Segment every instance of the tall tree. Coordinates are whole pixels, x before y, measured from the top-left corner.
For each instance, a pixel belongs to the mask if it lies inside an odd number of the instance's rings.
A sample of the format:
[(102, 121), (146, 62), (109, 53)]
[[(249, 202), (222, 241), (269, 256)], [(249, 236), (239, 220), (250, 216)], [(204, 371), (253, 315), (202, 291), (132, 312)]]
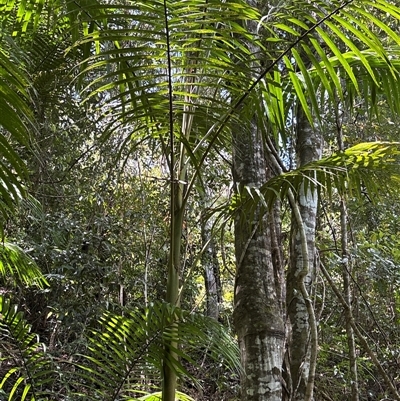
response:
[[(284, 320), (282, 280), (283, 272), (282, 258), (273, 258), (273, 247), (280, 253), (280, 227), (275, 212), (265, 213), (263, 206), (259, 203), (251, 213), (239, 207), (236, 211), (234, 227), (235, 237), (236, 274), (234, 292), (234, 311), (233, 316), (235, 328), (238, 338), (244, 372), (241, 381), (242, 400), (270, 400), (277, 401), (282, 399), (282, 370), (286, 336)], [(233, 178), (236, 197), (240, 198), (249, 189), (258, 189), (275, 174), (271, 164), (263, 135), (263, 127), (259, 123), (263, 118), (261, 113), (254, 113), (252, 107), (238, 105), (242, 114), (239, 118), (240, 123), (232, 123), (233, 167)], [(260, 45), (248, 40), (246, 45), (256, 57), (249, 70), (250, 79), (255, 81), (262, 72), (262, 66), (265, 62)], [(255, 21), (248, 21), (248, 29), (257, 36), (257, 25)], [(252, 6), (256, 6), (257, 2), (248, 2)], [(252, 98), (256, 103), (259, 99)]]
[[(292, 216), (290, 260), (287, 276), (287, 308), (291, 326), (289, 344), (288, 344), (292, 387), (291, 392), (293, 400), (304, 400), (309, 382), (312, 387), (313, 378), (309, 378), (310, 372), (310, 363), (314, 364), (315, 371), (315, 361), (310, 361), (311, 355), (311, 348), (316, 346), (311, 340), (309, 316), (305, 300), (300, 289), (299, 277), (303, 269), (303, 261), (302, 240), (296, 220)], [(316, 274), (317, 253), (316, 246), (316, 239), (317, 213), (319, 198), (317, 187), (304, 184), (300, 189), (297, 199), (299, 211), (301, 215), (305, 230), (308, 252), (308, 262), (309, 270), (304, 278), (306, 289), (310, 295)], [(310, 162), (321, 159), (322, 154), (322, 136), (320, 132), (312, 127), (303, 112), (299, 110), (296, 120), (296, 144), (297, 166), (303, 166)]]
[[(282, 294), (282, 282), (278, 279), (284, 274), (281, 259), (273, 257), (273, 245), (280, 251), (279, 221), (274, 220), (274, 213), (266, 214), (260, 204), (251, 215), (238, 208), (235, 218), (235, 250), (237, 265), (234, 295), (234, 323), (238, 338), (244, 372), (242, 382), (242, 400), (272, 400), (277, 401), (282, 399), (282, 369), (286, 338)], [(267, 154), (263, 144), (262, 134), (254, 119), (250, 123), (238, 125), (233, 128), (234, 165), (233, 169), (234, 183), (242, 191), (244, 187), (259, 188), (271, 177), (271, 166), (267, 164)]]

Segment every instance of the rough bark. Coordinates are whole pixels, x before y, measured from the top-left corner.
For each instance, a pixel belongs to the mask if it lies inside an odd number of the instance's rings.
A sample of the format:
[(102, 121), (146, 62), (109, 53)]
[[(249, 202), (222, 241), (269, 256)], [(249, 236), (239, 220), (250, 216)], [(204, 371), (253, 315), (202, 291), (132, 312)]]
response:
[[(285, 341), (285, 331), (283, 315), (280, 282), (282, 274), (282, 266), (278, 264), (281, 259), (276, 253), (279, 243), (276, 234), (280, 232), (280, 227), (270, 226), (279, 222), (273, 214), (263, 214), (259, 207), (253, 214), (246, 210), (238, 210), (235, 221), (235, 249), (237, 265), (234, 300), (234, 324), (238, 337), (244, 374), (242, 380), (242, 401), (282, 401), (282, 369)], [(233, 154), (235, 187), (260, 187), (270, 176), (261, 135), (254, 123), (249, 127), (234, 127), (234, 150)]]
[[(291, 336), (288, 346), (292, 387), (291, 396), (293, 400), (304, 400), (310, 373), (310, 358), (311, 352), (309, 315), (304, 298), (301, 292), (299, 278), (303, 269), (303, 257), (301, 236), (298, 224), (293, 220), (291, 238), (290, 260), (287, 278), (287, 295), (288, 315), (291, 326)], [(315, 258), (316, 254), (315, 237), (318, 202), (318, 196), (317, 189), (310, 187), (309, 183), (303, 185), (297, 197), (298, 206), (304, 226), (308, 251), (308, 261), (309, 271), (304, 278), (306, 290), (310, 293), (315, 274)], [(297, 142), (296, 146), (297, 164), (301, 166), (311, 161), (320, 159), (322, 152), (322, 140), (320, 134), (312, 128), (303, 113), (299, 112), (297, 118)]]
[[(233, 322), (237, 333), (244, 372), (241, 382), (241, 400), (246, 401), (282, 401), (284, 390), (282, 375), (286, 336), (284, 306), (284, 275), (282, 263), (279, 206), (277, 205), (270, 211), (263, 210), (259, 204), (254, 210), (244, 207), (236, 211), (234, 230), (235, 234), (236, 275), (234, 295), (234, 305)], [(232, 127), (233, 149), (233, 168), (234, 188), (240, 193), (246, 193), (245, 186), (258, 188), (274, 175), (271, 168), (270, 154), (266, 150), (263, 135), (257, 123), (262, 116), (251, 115), (251, 110), (247, 110), (247, 116), (240, 117)], [(247, 66), (250, 79), (258, 76), (262, 70), (264, 52), (250, 40), (246, 46), (255, 57), (253, 64)], [(271, 3), (254, 0), (247, 0), (248, 4), (259, 9), (264, 16)], [(260, 34), (257, 21), (248, 21), (248, 30), (256, 35)]]

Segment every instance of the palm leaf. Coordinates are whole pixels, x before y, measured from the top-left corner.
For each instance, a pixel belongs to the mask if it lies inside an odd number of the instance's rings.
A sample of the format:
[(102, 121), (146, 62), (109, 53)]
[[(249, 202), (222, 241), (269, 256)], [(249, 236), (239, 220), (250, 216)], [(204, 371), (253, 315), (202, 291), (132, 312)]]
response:
[[(197, 158), (196, 169), (198, 175), (203, 161), (212, 146), (225, 145), (223, 138), (228, 121), (236, 116), (239, 105), (248, 99), (256, 86), (268, 75), (277, 73), (281, 75), (279, 90), (270, 85), (265, 88), (268, 96), (300, 102), (309, 120), (320, 119), (317, 94), (322, 105), (327, 92), (332, 102), (343, 98), (343, 77), (357, 94), (376, 93), (377, 89), (389, 89), (388, 79), (397, 84), (397, 67), (390, 60), (390, 55), (396, 54), (389, 42), (398, 43), (396, 36), (378, 17), (383, 11), (383, 2), (359, 4), (331, 2), (296, 2), (282, 13), (275, 15), (265, 28), (270, 40), (274, 40), (274, 50), (264, 46), (244, 28), (246, 20), (259, 20), (260, 16), (251, 7), (240, 1), (219, 2), (215, 0), (206, 3), (195, 0), (180, 2), (166, 2), (168, 17), (168, 33), (166, 33), (164, 2), (156, 0), (144, 3), (105, 4), (92, 0), (67, 2), (65, 15), (70, 17), (73, 45), (70, 51), (81, 51), (80, 76), (84, 97), (87, 101), (106, 92), (100, 105), (103, 122), (107, 127), (103, 140), (125, 124), (132, 125), (132, 139), (149, 135), (162, 138), (170, 129), (168, 116), (172, 110), (175, 135), (200, 153), (192, 152), (191, 161)], [(252, 53), (242, 44), (249, 40), (265, 54), (265, 60), (274, 60), (257, 79), (250, 81), (260, 68), (258, 55)], [(281, 105), (275, 113), (271, 103), (267, 112), (280, 127), (283, 134), (289, 108), (285, 104), (286, 116)], [(187, 113), (193, 113), (194, 124), (191, 129), (196, 135), (182, 136), (180, 122)], [(396, 6), (391, 5), (385, 11), (392, 20), (398, 20), (400, 13)], [(391, 91), (389, 104), (398, 107), (397, 87)], [(169, 101), (171, 95), (168, 81), (169, 73), (172, 78), (172, 107)], [(376, 17), (365, 23), (367, 12), (373, 12)], [(380, 32), (388, 37), (384, 47), (381, 43)], [(361, 68), (364, 72), (367, 79), (359, 80)], [(168, 72), (167, 54), (170, 55), (171, 66)], [(381, 63), (382, 73), (377, 72), (377, 63)], [(282, 59), (287, 67), (282, 71)], [(330, 51), (334, 57), (326, 56)], [(303, 52), (297, 49), (300, 44)]]
[[(28, 138), (27, 134), (28, 130), (27, 124), (32, 120), (32, 113), (29, 107), (29, 96), (27, 91), (28, 81), (26, 77), (9, 58), (10, 55), (0, 48), (0, 128), (1, 132), (0, 137), (0, 212), (6, 219), (15, 209), (15, 205), (24, 197), (26, 192), (21, 180), (27, 177), (27, 170), (25, 164), (13, 147), (17, 144), (26, 146), (28, 143)], [(0, 227), (2, 231), (2, 224), (0, 221)]]
[[(75, 46), (82, 46), (90, 43), (100, 51), (83, 61), (81, 75), (86, 76), (96, 74), (97, 79), (83, 80), (89, 83), (82, 89), (87, 99), (100, 93), (118, 88), (101, 107), (112, 107), (112, 115), (106, 114), (109, 129), (116, 129), (121, 124), (131, 123), (135, 126), (145, 124), (152, 129), (155, 135), (166, 133), (169, 129), (167, 116), (169, 116), (167, 48), (171, 42), (172, 91), (174, 95), (173, 110), (175, 121), (179, 121), (180, 117), (195, 106), (198, 128), (203, 133), (217, 121), (229, 106), (231, 93), (243, 87), (246, 59), (252, 58), (249, 50), (243, 46), (240, 40), (248, 35), (239, 22), (247, 18), (257, 18), (256, 12), (241, 2), (232, 1), (221, 3), (215, 0), (207, 3), (192, 1), (167, 3), (168, 21), (168, 38), (164, 31), (164, 6), (162, 2), (132, 3), (123, 7), (119, 5), (82, 5), (86, 15), (96, 22), (100, 19), (99, 11), (110, 19), (120, 22), (112, 30), (102, 26), (95, 31), (82, 37)], [(229, 56), (234, 53), (235, 61)]]
[[(273, 60), (274, 68), (279, 66), (282, 73), (282, 90), (290, 91), (296, 95), (292, 99), (300, 104), (311, 124), (320, 119), (321, 107), (317, 107), (318, 104), (324, 105), (327, 99), (326, 94), (331, 102), (336, 103), (338, 98), (344, 102), (343, 88), (346, 88), (347, 105), (352, 107), (351, 100), (358, 96), (363, 96), (368, 106), (373, 107), (379, 93), (384, 93), (394, 112), (399, 110), (398, 96), (399, 86), (399, 64), (397, 60), (399, 53), (399, 37), (390, 28), (390, 20), (398, 22), (400, 15), (400, 8), (392, 5), (386, 9), (382, 0), (376, 3), (367, 2), (362, 5), (352, 2), (342, 3), (332, 2), (328, 5), (323, 2), (305, 3), (298, 1), (282, 13), (275, 15), (272, 21), (268, 20), (267, 32), (279, 45), (272, 50), (267, 48), (269, 58)], [(272, 67), (268, 67), (258, 80), (270, 73)], [(394, 86), (389, 91), (388, 79)], [(287, 44), (291, 37), (292, 43), (288, 48)], [(280, 64), (280, 60), (284, 60), (284, 67)], [(301, 44), (302, 52), (297, 48)], [(285, 36), (285, 41), (278, 40)], [(382, 34), (385, 39), (382, 45)], [(372, 14), (372, 18), (366, 17)], [(379, 18), (382, 13), (386, 14)], [(320, 99), (318, 103), (316, 96)]]
[[(157, 392), (155, 393), (149, 394), (141, 397), (136, 400), (138, 401), (161, 401), (162, 399), (162, 394), (161, 392)], [(195, 401), (194, 399), (187, 395), (181, 392), (177, 391), (176, 394), (176, 400), (179, 401)], [(133, 399), (130, 401), (134, 401)]]
[(3, 296), (0, 296), (0, 335), (2, 347), (0, 363), (0, 369), (2, 378), (0, 382), (0, 388), (3, 392), (4, 399), (11, 401), (37, 400), (42, 399), (47, 395), (55, 379), (55, 371), (49, 357), (46, 352), (44, 344), (40, 343), (37, 336), (30, 331), (31, 327), (25, 321), (21, 312), (18, 312), (17, 307), (11, 304), (9, 300)]
[[(352, 52), (358, 59), (376, 87), (381, 86), (369, 59), (363, 56), (365, 49), (373, 52), (375, 59), (383, 61), (388, 69), (392, 69), (388, 49), (389, 43), (398, 44), (399, 39), (388, 23), (383, 23), (379, 15), (385, 12), (385, 18), (399, 19), (400, 9), (383, 1), (356, 3), (350, 1), (343, 3), (318, 1), (313, 3), (297, 1), (270, 20), (265, 28), (269, 36), (267, 40), (278, 44), (274, 49), (264, 48), (242, 27), (245, 20), (263, 20), (252, 8), (239, 1), (219, 2), (215, 0), (205, 3), (194, 0), (182, 2), (167, 2), (169, 36), (174, 84), (174, 115), (179, 116), (185, 106), (192, 106), (195, 98), (196, 114), (205, 114), (209, 123), (208, 127), (202, 126), (202, 133), (207, 132), (213, 121), (228, 122), (223, 116), (230, 107), (231, 99), (238, 99), (242, 103), (243, 88), (248, 87), (248, 69), (258, 65), (257, 60), (243, 45), (245, 39), (251, 39), (255, 47), (266, 53), (265, 59), (274, 61), (253, 83), (258, 82), (279, 65), (279, 59), (296, 60), (291, 68), (286, 60), (288, 75), (308, 117), (318, 116), (315, 98), (311, 96), (314, 114), (304, 102), (304, 91), (317, 94), (317, 87), (312, 86), (304, 65), (311, 63), (318, 72), (319, 79), (333, 102), (337, 96), (343, 100), (342, 84), (327, 55), (326, 49), (333, 53), (355, 90), (360, 93), (358, 76), (345, 53)], [(65, 5), (76, 47), (82, 48), (81, 80), (86, 82), (85, 91), (87, 99), (105, 91), (119, 89), (102, 105), (113, 110), (105, 114), (110, 130), (116, 129), (123, 121), (138, 124), (140, 120), (155, 131), (155, 135), (166, 132), (165, 119), (168, 108), (167, 61), (166, 53), (167, 41), (163, 2), (155, 0), (151, 2), (126, 4), (104, 4), (92, 1), (68, 1)], [(18, 15), (25, 21), (34, 18), (34, 13), (24, 13), (27, 4), (15, 1), (9, 3), (8, 8), (16, 7)], [(186, 77), (195, 77), (197, 94), (188, 89)], [(293, 73), (299, 67), (306, 84), (300, 84), (298, 74)], [(300, 43), (305, 53), (300, 56), (296, 48)], [(381, 43), (381, 32), (387, 39), (384, 47)], [(32, 0), (30, 8), (37, 4)]]
[(398, 187), (400, 180), (399, 160), (400, 154), (400, 142), (373, 142), (371, 143), (361, 143), (349, 148), (342, 152), (337, 152), (329, 156), (307, 164), (295, 170), (278, 175), (267, 182), (260, 188), (247, 187), (239, 188), (232, 201), (231, 208), (241, 207), (254, 212), (258, 204), (266, 205), (270, 209), (277, 199), (285, 200), (289, 190), (298, 193), (304, 184), (312, 190), (317, 188), (320, 192), (324, 192), (331, 199), (337, 194), (345, 196), (359, 196), (367, 192), (371, 199), (378, 200), (381, 196), (389, 194)]
[(41, 288), (48, 286), (48, 282), (33, 259), (17, 245), (4, 241), (0, 245), (0, 275), (4, 277), (5, 281), (10, 280), (15, 284), (36, 285)]
[[(174, 358), (169, 357), (165, 349), (165, 343), (169, 344), (178, 338), (181, 345), (180, 349), (173, 349), (179, 356), (192, 364), (197, 364), (190, 356), (190, 351), (198, 351), (200, 347), (206, 349), (209, 354), (225, 364), (232, 370), (238, 372), (240, 363), (238, 350), (235, 343), (218, 323), (201, 315), (190, 314), (167, 304), (156, 304), (144, 310), (137, 310), (129, 312), (124, 316), (107, 313), (101, 319), (101, 330), (93, 332), (89, 339), (89, 354), (83, 357), (88, 362), (79, 365), (81, 381), (78, 386), (86, 385), (97, 396), (105, 400), (115, 400), (119, 397), (130, 397), (134, 394), (140, 394), (140, 382), (139, 377), (146, 375), (154, 376), (161, 371), (163, 358), (181, 377), (191, 377), (182, 363)], [(85, 396), (81, 393), (76, 396)]]

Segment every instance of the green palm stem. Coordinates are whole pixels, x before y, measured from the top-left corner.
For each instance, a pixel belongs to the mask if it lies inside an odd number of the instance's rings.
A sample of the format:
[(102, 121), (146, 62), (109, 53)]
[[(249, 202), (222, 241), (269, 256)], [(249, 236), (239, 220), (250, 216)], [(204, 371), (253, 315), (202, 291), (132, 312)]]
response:
[[(181, 251), (182, 226), (184, 210), (179, 201), (182, 198), (178, 196), (178, 202), (174, 196), (173, 200), (175, 204), (173, 204), (174, 210), (171, 221), (171, 230), (170, 253), (168, 265), (167, 291), (165, 299), (167, 303), (178, 307), (180, 303), (179, 294), (179, 278)], [(162, 397), (162, 401), (174, 401), (175, 397), (177, 378), (177, 374), (173, 367), (173, 361), (179, 358), (174, 350), (178, 348), (177, 329), (172, 331), (173, 339), (167, 341), (165, 348), (165, 352), (163, 368)], [(174, 190), (179, 187), (179, 184), (173, 183)]]
[[(181, 146), (180, 153), (180, 168), (178, 179), (174, 179), (174, 175), (172, 175), (170, 202), (171, 212), (170, 251), (168, 265), (167, 290), (165, 298), (166, 302), (174, 306), (180, 306), (180, 283), (181, 251), (183, 231), (183, 225), (187, 195), (185, 192), (185, 183), (183, 179), (186, 173), (185, 150)], [(162, 387), (163, 401), (175, 401), (176, 384), (177, 378), (176, 372), (173, 367), (173, 362), (178, 360), (178, 356), (175, 351), (178, 346), (178, 334), (177, 329), (172, 331), (172, 340), (168, 341), (165, 348), (165, 358), (163, 368), (163, 385)]]
[[(168, 10), (167, 1), (164, 0), (164, 12), (166, 33), (167, 57), (167, 64), (169, 108), (169, 120), (170, 162), (169, 166), (170, 171), (170, 244), (166, 296), (165, 300), (172, 305), (178, 305), (179, 282), (181, 237), (183, 214), (181, 197), (179, 195), (179, 185), (177, 180), (175, 180), (175, 149), (173, 99), (173, 85), (172, 66), (170, 42), (170, 34), (168, 22)], [(171, 364), (179, 358), (174, 350), (177, 349), (178, 343), (176, 336), (177, 330), (172, 331), (172, 338), (166, 340), (164, 352), (162, 378), (162, 401), (174, 401), (177, 382), (177, 375)], [(164, 321), (166, 327), (170, 322)]]
[[(168, 47), (169, 93), (170, 101), (170, 146), (171, 151), (170, 156), (170, 172), (171, 182), (170, 205), (171, 220), (170, 225), (170, 252), (168, 266), (168, 274), (167, 283), (166, 302), (174, 306), (180, 306), (180, 284), (181, 252), (185, 209), (188, 193), (186, 186), (186, 179), (188, 164), (186, 147), (183, 142), (187, 141), (191, 131), (193, 119), (193, 112), (192, 108), (189, 104), (190, 98), (185, 95), (185, 102), (182, 119), (181, 136), (183, 140), (175, 146), (179, 149), (176, 163), (174, 158), (175, 144), (173, 118), (173, 106), (172, 69), (169, 46), (169, 37), (167, 41)], [(174, 363), (178, 361), (178, 356), (175, 350), (179, 347), (179, 343), (177, 327), (173, 326), (177, 329), (172, 331), (172, 340), (166, 344), (165, 351), (166, 353), (163, 368), (163, 376), (162, 401), (174, 401), (176, 392), (177, 382), (177, 374), (173, 367)], [(187, 91), (190, 93), (194, 78), (187, 77), (184, 83), (187, 87)], [(177, 172), (175, 177), (175, 163)], [(168, 28), (168, 22), (166, 19), (166, 25)]]

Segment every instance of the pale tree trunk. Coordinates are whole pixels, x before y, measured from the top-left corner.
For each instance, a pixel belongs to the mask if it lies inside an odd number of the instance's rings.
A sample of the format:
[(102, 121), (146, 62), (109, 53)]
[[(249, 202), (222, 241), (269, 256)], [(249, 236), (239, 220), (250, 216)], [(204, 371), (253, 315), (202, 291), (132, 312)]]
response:
[[(311, 339), (309, 313), (299, 283), (299, 278), (304, 266), (301, 234), (297, 223), (293, 217), (290, 245), (290, 260), (287, 277), (287, 311), (291, 326), (290, 339), (288, 346), (291, 381), (292, 385), (291, 392), (291, 399), (300, 401), (306, 398), (307, 385), (310, 379), (310, 360), (312, 343)], [(297, 199), (298, 206), (305, 233), (308, 251), (308, 272), (304, 278), (305, 289), (310, 295), (315, 274), (315, 263), (316, 257), (315, 236), (317, 216), (318, 200), (317, 187), (312, 187), (309, 182), (306, 188), (304, 183), (299, 192)], [(322, 154), (322, 139), (320, 134), (311, 127), (303, 112), (300, 111), (297, 116), (297, 137), (296, 150), (298, 167), (312, 161), (320, 159)]]
[[(251, 211), (245, 206), (236, 211), (234, 230), (235, 236), (236, 276), (234, 294), (234, 307), (233, 320), (238, 339), (243, 370), (241, 381), (241, 401), (282, 401), (285, 393), (282, 375), (286, 336), (284, 304), (284, 287), (281, 242), (280, 212), (278, 203), (270, 210), (266, 210), (259, 205)], [(261, 128), (257, 124), (258, 120), (257, 116), (249, 117), (236, 120), (241, 122), (232, 124), (233, 152), (233, 168), (234, 188), (241, 194), (246, 194), (244, 187), (259, 188), (275, 175), (272, 170), (271, 154), (266, 150), (266, 145)], [(258, 58), (249, 69), (255, 78), (262, 70), (263, 52), (256, 46), (250, 42), (246, 44), (250, 51)], [(261, 3), (255, 0), (246, 0), (250, 5), (259, 9), (263, 16), (270, 3)], [(257, 21), (249, 21), (248, 29), (256, 35), (259, 34)]]
[[(282, 260), (276, 253), (279, 249), (279, 220), (275, 219), (275, 213), (262, 214), (259, 207), (254, 214), (239, 208), (235, 220), (235, 250), (237, 266), (234, 299), (234, 324), (238, 338), (244, 372), (241, 384), (241, 400), (246, 401), (282, 401), (282, 370), (285, 341), (285, 331), (281, 297), (282, 291), (282, 264), (276, 265)], [(270, 178), (263, 141), (255, 123), (249, 127), (244, 124), (233, 128), (233, 171), (235, 187), (240, 188), (246, 186), (258, 188)]]

